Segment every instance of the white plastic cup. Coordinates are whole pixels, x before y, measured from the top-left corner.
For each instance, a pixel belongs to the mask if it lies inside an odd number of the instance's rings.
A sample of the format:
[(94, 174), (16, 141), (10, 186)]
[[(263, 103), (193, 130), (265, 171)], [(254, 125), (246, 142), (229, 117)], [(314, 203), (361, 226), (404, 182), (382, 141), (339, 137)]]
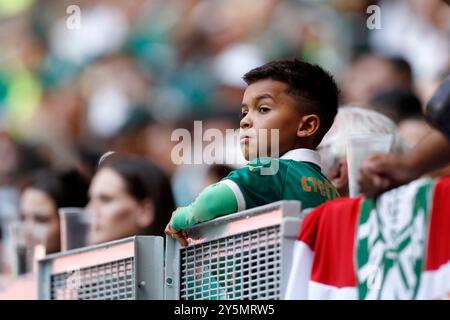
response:
[(391, 149), (393, 141), (393, 134), (352, 134), (347, 136), (347, 160), (349, 184), (349, 193), (350, 197), (355, 197), (360, 194), (359, 185), (358, 187), (359, 172), (364, 159), (369, 155), (375, 153), (388, 153)]
[(83, 247), (89, 245), (89, 238), (91, 222), (92, 221), (91, 216), (84, 208), (68, 207), (59, 209), (60, 225), (60, 229), (61, 251), (64, 251)]

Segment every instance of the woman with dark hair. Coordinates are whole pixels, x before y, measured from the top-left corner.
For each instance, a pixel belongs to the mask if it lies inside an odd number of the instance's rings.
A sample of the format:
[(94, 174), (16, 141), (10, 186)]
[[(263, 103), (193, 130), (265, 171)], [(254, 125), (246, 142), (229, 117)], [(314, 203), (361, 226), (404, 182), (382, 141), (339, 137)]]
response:
[[(36, 245), (44, 245), (47, 254), (54, 253), (60, 251), (60, 228), (58, 208), (63, 207), (84, 207), (87, 202), (87, 196), (88, 182), (76, 171), (71, 171), (63, 173), (58, 173), (46, 169), (42, 169), (32, 173), (25, 183), (25, 187), (21, 195), (20, 202), (20, 208), (26, 248), (30, 250), (26, 252), (27, 257), (20, 257), (26, 260), (31, 257), (27, 254), (33, 255), (33, 250)], [(4, 299), (31, 300), (37, 299), (37, 276), (31, 265), (31, 261), (24, 261), (26, 270), (20, 270), (20, 273), (27, 271), (28, 273), (23, 274), (6, 284), (4, 288), (0, 289), (0, 300)]]
[(34, 173), (31, 177), (21, 196), (20, 203), (20, 207), (23, 223), (25, 240), (27, 245), (32, 246), (39, 244), (44, 245), (47, 254), (60, 251), (60, 229), (58, 208), (65, 207), (84, 207), (87, 202), (87, 196), (88, 182), (80, 175), (75, 171), (66, 172), (61, 174), (56, 173), (49, 170), (41, 170)]
[(92, 181), (89, 192), (90, 200), (87, 208), (94, 213), (95, 217), (91, 235), (91, 242), (95, 244), (136, 235), (164, 235), (164, 229), (169, 220), (174, 209), (174, 202), (169, 179), (158, 167), (149, 161), (133, 158), (119, 158), (112, 156), (102, 163)]

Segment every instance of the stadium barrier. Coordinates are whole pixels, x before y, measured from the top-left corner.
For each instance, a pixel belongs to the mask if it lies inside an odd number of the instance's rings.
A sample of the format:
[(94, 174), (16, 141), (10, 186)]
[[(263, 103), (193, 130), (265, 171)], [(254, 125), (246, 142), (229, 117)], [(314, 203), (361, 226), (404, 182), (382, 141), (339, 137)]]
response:
[(302, 218), (308, 212), (301, 212), (301, 204), (297, 201), (282, 201), (218, 218), (198, 225), (185, 231), (189, 239), (189, 245), (183, 248), (171, 237), (166, 238), (166, 255), (164, 268), (163, 237), (138, 236), (50, 255), (39, 261), (38, 270), (38, 299), (66, 300), (113, 299), (168, 299), (172, 300), (199, 299), (219, 300), (226, 299), (280, 299), (283, 295), (287, 284), (291, 263), (293, 245), (298, 235)]
[(281, 299), (286, 289), (291, 263), (293, 245), (298, 235), (302, 218), (307, 212), (301, 212), (301, 204), (297, 201), (280, 201), (260, 207), (221, 217), (195, 226), (185, 231), (188, 238), (189, 246), (181, 247), (178, 242), (170, 237), (166, 238), (165, 293), (165, 299), (176, 300), (250, 300)]
[(136, 236), (103, 244), (77, 249), (50, 255), (39, 261), (38, 270), (38, 298), (48, 300), (89, 300), (93, 299), (102, 300), (143, 300), (147, 299), (158, 300), (163, 299), (164, 267), (164, 246), (162, 237), (146, 236)]
[[(225, 216), (199, 224), (185, 231), (189, 245), (182, 248), (177, 241), (168, 236), (165, 251), (162, 237), (134, 237), (108, 243), (50, 255), (39, 262), (38, 275), (39, 299), (142, 299), (203, 300), (280, 299), (285, 298), (288, 281), (294, 281), (296, 288), (310, 288), (308, 277), (299, 276), (295, 279), (289, 279), (292, 264), (293, 251), (303, 218), (312, 210), (301, 211), (301, 204), (297, 201), (282, 201)], [(305, 298), (324, 299), (373, 299), (427, 299), (448, 298), (448, 270), (450, 251), (445, 231), (450, 223), (448, 217), (450, 180), (449, 176), (434, 183), (429, 179), (421, 179), (385, 193), (375, 202), (367, 201), (364, 206), (355, 205), (356, 199), (344, 199), (321, 209), (340, 214), (323, 214), (321, 219), (311, 219), (309, 229), (319, 228), (311, 241), (317, 245), (309, 249), (321, 252), (323, 260), (331, 261), (327, 253), (339, 260), (340, 267), (321, 269), (320, 276), (324, 279), (356, 278), (344, 290), (331, 291), (326, 288), (334, 286), (328, 282), (323, 293), (315, 287)], [(361, 219), (355, 227), (355, 234), (350, 236), (336, 227), (357, 216)], [(363, 252), (357, 260), (348, 255), (354, 245), (354, 252)], [(403, 270), (409, 270), (410, 278), (401, 277)], [(305, 260), (312, 264), (302, 269), (307, 270), (314, 267), (314, 260)], [(368, 237), (377, 243), (369, 243)]]

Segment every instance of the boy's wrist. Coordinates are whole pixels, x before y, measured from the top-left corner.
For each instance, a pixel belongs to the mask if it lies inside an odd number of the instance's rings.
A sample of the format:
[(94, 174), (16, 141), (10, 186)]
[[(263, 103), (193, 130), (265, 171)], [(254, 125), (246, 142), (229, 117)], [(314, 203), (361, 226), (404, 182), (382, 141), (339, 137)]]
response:
[(176, 209), (173, 214), (169, 224), (172, 230), (176, 232), (178, 232), (182, 230), (183, 228), (183, 224), (182, 220), (184, 219), (183, 214), (183, 209), (186, 209), (186, 207), (180, 207)]

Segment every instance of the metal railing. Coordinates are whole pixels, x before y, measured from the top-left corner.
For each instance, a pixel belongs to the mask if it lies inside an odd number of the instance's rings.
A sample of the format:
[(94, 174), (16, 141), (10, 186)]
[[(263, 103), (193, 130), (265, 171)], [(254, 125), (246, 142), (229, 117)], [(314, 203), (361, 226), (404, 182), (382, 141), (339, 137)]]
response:
[(163, 237), (139, 236), (50, 255), (39, 261), (38, 276), (38, 287), (39, 299), (180, 299), (184, 300), (195, 299), (221, 300), (226, 299), (280, 299), (285, 291), (291, 264), (292, 248), (298, 234), (302, 218), (306, 213), (300, 213), (301, 206), (299, 201), (282, 201), (215, 219), (198, 225), (185, 231), (189, 239), (189, 245), (184, 248), (171, 238), (167, 238), (165, 266), (164, 265)]
[(298, 235), (302, 218), (306, 213), (301, 213), (301, 206), (299, 201), (282, 201), (215, 219), (198, 225), (185, 231), (188, 237), (189, 245), (184, 248), (171, 238), (166, 238), (165, 293), (165, 299), (178, 300), (214, 300), (281, 299), (285, 291), (290, 270), (293, 245)]
[(68, 251), (47, 256), (39, 261), (38, 274), (38, 293), (39, 299), (66, 300), (90, 300), (94, 299), (105, 300), (163, 299), (164, 253), (163, 237), (150, 236), (137, 236), (133, 237), (98, 245)]

